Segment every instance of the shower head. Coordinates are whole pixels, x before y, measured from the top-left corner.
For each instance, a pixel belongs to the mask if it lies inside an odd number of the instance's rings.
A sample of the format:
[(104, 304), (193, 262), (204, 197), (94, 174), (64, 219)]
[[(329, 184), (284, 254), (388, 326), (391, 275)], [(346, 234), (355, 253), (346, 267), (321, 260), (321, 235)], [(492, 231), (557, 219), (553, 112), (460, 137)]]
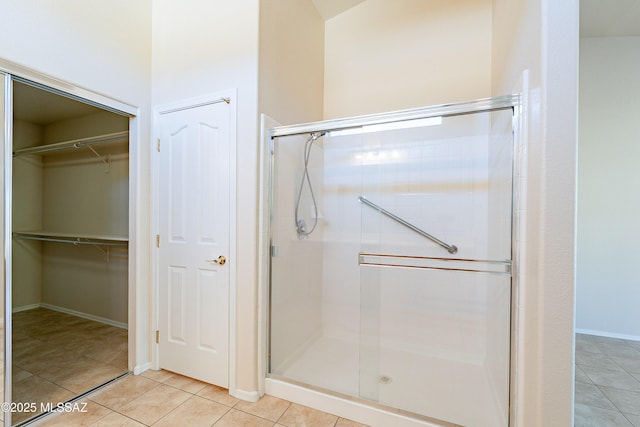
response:
[(326, 135), (328, 133), (323, 131), (324, 132), (314, 132), (310, 134), (310, 138), (311, 142), (315, 141), (317, 139)]
[(314, 144), (314, 142), (317, 147), (323, 148), (323, 145), (321, 141), (315, 142), (320, 138), (325, 136), (329, 133), (327, 132), (314, 132), (309, 135), (308, 142), (310, 144)]

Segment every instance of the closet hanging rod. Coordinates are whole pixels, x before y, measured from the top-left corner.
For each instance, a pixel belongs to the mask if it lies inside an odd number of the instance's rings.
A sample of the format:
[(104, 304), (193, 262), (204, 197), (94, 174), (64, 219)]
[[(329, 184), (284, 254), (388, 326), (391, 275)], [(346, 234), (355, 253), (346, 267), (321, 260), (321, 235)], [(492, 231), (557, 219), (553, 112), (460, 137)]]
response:
[(419, 234), (424, 237), (432, 241), (445, 249), (450, 253), (453, 254), (457, 253), (458, 248), (454, 245), (450, 245), (444, 242), (410, 223), (390, 212), (375, 204), (371, 202), (364, 196), (360, 195), (358, 198), (359, 201), (372, 208), (378, 211), (382, 214), (388, 217)]
[(29, 234), (14, 232), (13, 237), (17, 239), (41, 241), (64, 243), (68, 243), (76, 245), (92, 245), (109, 246), (128, 247), (128, 241), (117, 239), (94, 239), (86, 237), (49, 236), (45, 236), (36, 234)]
[(129, 137), (129, 131), (119, 132), (90, 137), (39, 146), (15, 150), (13, 156), (42, 153), (74, 148), (78, 148), (90, 146), (96, 144), (106, 143), (126, 139)]

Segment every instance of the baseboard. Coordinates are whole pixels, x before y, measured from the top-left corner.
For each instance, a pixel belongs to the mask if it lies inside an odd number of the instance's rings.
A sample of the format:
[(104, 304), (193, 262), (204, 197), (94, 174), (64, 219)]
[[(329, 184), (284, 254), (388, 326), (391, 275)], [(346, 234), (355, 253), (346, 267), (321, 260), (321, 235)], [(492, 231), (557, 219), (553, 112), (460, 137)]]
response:
[(577, 328), (576, 327), (575, 332), (578, 333), (588, 335), (598, 336), (610, 338), (614, 338), (635, 341), (640, 341), (640, 336), (634, 335), (622, 334), (592, 330)]
[(241, 400), (249, 402), (257, 402), (260, 398), (261, 396), (259, 391), (247, 391), (236, 389), (234, 390), (230, 390), (229, 393), (232, 396)]
[(62, 307), (57, 306), (45, 303), (40, 303), (39, 307), (48, 309), (72, 315), (78, 317), (83, 318), (105, 324), (123, 329), (128, 329), (128, 325), (125, 323), (119, 322), (109, 319), (85, 313), (80, 312)]
[(40, 303), (35, 303), (37, 304), (32, 304), (18, 307), (14, 307), (12, 308), (12, 312), (14, 313), (31, 310), (34, 309), (42, 307)]
[(140, 365), (134, 367), (133, 371), (134, 375), (139, 375), (144, 372), (150, 369), (152, 363), (148, 362), (147, 363)]

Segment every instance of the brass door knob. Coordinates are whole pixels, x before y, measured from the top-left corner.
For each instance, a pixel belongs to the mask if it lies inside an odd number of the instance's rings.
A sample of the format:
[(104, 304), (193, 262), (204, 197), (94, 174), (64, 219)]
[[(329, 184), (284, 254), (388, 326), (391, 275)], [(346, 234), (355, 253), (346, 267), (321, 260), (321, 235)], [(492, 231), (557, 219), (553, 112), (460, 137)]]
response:
[(204, 261), (214, 263), (216, 264), (221, 265), (227, 264), (226, 263), (227, 260), (225, 256), (221, 255), (216, 259), (206, 260)]

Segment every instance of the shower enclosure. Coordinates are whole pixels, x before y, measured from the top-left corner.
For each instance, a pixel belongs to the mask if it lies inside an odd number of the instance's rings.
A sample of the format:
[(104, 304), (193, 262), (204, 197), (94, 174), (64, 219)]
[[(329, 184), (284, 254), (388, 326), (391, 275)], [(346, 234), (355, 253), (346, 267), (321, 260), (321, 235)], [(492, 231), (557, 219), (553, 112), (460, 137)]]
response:
[(270, 129), (270, 236), (268, 364), (268, 377), (384, 408), (422, 420), (468, 426), (508, 426), (509, 404), (512, 270), (514, 145), (513, 129), (516, 95), (447, 105)]

